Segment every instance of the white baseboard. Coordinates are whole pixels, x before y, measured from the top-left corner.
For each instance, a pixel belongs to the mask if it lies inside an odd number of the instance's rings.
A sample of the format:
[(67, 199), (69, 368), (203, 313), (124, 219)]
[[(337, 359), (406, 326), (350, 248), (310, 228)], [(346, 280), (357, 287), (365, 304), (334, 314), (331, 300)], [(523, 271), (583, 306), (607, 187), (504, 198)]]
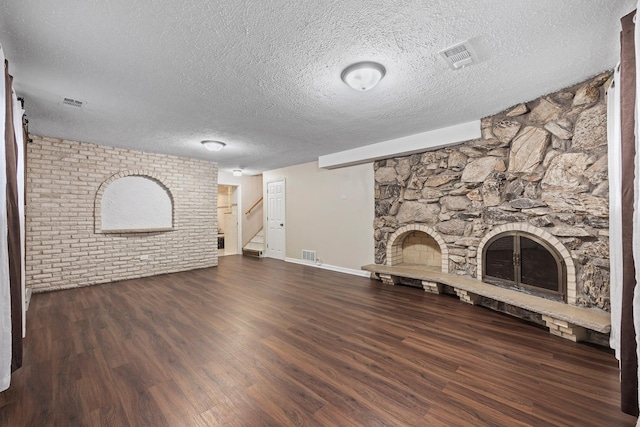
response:
[(326, 264), (318, 264), (314, 262), (305, 261), (299, 259), (286, 257), (284, 260), (287, 262), (304, 265), (337, 272), (349, 274), (362, 277), (370, 277), (371, 273), (367, 271), (354, 269), (343, 267)]

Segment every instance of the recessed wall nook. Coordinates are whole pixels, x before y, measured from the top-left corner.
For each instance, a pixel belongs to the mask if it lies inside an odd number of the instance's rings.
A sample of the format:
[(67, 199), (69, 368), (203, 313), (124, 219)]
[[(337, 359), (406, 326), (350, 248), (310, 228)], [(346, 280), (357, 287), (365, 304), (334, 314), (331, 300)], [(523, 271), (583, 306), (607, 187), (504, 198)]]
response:
[(96, 193), (94, 218), (96, 233), (131, 233), (169, 231), (173, 229), (173, 198), (170, 191), (160, 178), (154, 177), (152, 171), (122, 171), (113, 175), (102, 184)]
[(610, 328), (609, 299), (608, 191), (605, 87), (609, 85), (610, 71), (584, 82), (520, 105), (482, 120), (482, 137), (454, 146), (375, 162), (375, 218), (374, 222), (375, 264), (364, 267), (386, 283), (419, 286), (430, 292), (455, 294), (466, 302), (482, 305), (548, 326), (552, 333), (574, 340), (586, 340), (606, 344)]

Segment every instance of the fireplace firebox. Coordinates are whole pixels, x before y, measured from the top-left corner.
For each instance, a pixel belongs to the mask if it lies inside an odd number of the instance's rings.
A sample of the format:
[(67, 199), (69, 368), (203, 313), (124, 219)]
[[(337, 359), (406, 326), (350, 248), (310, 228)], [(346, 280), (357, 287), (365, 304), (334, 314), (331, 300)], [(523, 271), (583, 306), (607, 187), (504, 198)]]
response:
[(483, 281), (494, 285), (517, 289), (522, 291), (548, 298), (566, 302), (566, 269), (562, 258), (551, 245), (534, 235), (518, 231), (512, 231), (499, 234), (490, 239), (484, 247), (483, 258)]

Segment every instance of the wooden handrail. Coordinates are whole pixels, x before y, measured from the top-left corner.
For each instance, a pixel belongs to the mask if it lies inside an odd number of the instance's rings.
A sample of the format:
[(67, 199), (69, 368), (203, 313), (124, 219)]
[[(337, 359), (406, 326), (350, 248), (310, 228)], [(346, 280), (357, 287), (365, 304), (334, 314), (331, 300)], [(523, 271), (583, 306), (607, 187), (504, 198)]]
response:
[(263, 201), (263, 197), (260, 198), (260, 199), (253, 204), (251, 208), (248, 209), (245, 213), (245, 215), (247, 215), (256, 207)]

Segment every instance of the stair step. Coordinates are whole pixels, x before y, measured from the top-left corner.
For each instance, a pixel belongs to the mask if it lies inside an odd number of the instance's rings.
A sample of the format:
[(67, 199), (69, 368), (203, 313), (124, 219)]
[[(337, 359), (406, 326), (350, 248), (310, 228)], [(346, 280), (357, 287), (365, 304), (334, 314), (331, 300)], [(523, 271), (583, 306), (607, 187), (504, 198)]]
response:
[(258, 257), (261, 257), (262, 251), (255, 250), (249, 249), (243, 249), (242, 254), (243, 252), (243, 255)]
[(246, 245), (245, 245), (243, 249), (253, 250), (260, 251), (264, 251), (264, 246), (263, 244), (252, 242), (250, 242)]
[(243, 251), (243, 255), (247, 255), (251, 256), (262, 257), (265, 250), (264, 228), (262, 228), (242, 249)]

